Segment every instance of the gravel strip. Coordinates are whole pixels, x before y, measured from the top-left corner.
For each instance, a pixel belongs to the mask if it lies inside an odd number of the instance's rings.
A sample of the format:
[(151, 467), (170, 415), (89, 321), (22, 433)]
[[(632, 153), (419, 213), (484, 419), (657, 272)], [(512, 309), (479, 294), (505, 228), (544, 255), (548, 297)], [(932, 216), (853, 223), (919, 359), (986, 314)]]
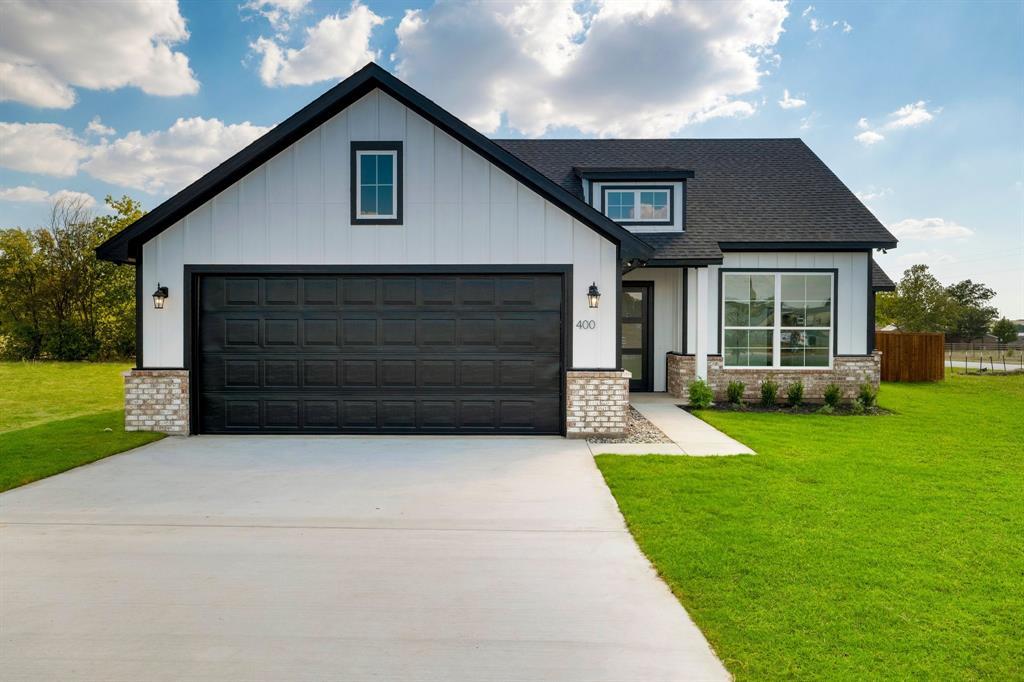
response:
[(595, 443), (669, 443), (674, 442), (631, 405), (629, 409), (627, 431), (622, 437), (596, 437), (587, 439)]

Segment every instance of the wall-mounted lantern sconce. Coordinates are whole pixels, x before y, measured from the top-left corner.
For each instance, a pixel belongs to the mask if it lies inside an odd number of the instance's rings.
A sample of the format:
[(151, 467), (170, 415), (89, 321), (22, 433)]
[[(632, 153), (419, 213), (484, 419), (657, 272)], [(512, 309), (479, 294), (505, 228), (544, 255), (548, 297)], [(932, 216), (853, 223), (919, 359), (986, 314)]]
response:
[(590, 287), (587, 295), (589, 306), (590, 308), (595, 309), (599, 307), (599, 300), (601, 295), (595, 281)]
[(168, 297), (169, 293), (168, 287), (159, 285), (159, 282), (156, 291), (152, 294), (153, 300), (154, 308), (161, 311), (164, 307), (165, 299)]

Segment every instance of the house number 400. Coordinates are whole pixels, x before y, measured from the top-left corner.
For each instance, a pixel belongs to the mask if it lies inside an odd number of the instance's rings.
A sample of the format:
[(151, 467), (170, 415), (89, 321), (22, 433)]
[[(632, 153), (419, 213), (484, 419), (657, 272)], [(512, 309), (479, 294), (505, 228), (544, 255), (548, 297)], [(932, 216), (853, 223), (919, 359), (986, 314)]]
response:
[(579, 320), (576, 324), (576, 328), (583, 330), (591, 330), (595, 329), (596, 325), (596, 321), (591, 319), (589, 320)]

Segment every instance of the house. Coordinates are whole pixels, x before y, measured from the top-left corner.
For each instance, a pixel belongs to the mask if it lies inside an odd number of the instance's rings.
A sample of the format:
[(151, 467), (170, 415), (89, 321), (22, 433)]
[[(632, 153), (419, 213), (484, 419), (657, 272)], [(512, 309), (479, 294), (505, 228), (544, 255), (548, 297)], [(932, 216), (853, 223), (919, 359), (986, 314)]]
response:
[(182, 433), (489, 433), (590, 435), (624, 429), (630, 391), (666, 391), (682, 397), (690, 380), (704, 377), (720, 396), (731, 379), (743, 380), (752, 395), (763, 377), (803, 381), (811, 397), (834, 381), (850, 396), (862, 382), (878, 383), (879, 361), (873, 346), (873, 291), (893, 285), (872, 260), (872, 249), (894, 248), (896, 240), (800, 139), (668, 140), (490, 140), (375, 64), (369, 64), (96, 249), (100, 258), (136, 267), (138, 365), (126, 375), (126, 428)]

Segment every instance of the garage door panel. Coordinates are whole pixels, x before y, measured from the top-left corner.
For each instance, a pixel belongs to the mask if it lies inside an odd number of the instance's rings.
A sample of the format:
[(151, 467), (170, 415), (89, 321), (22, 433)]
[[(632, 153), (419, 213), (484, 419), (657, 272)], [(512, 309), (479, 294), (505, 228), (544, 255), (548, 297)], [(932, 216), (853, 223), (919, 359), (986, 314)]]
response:
[(203, 432), (330, 433), (560, 433), (561, 424), (562, 378), (561, 276), (556, 275), (464, 276), (244, 275), (201, 277), (196, 352), (199, 430)]

